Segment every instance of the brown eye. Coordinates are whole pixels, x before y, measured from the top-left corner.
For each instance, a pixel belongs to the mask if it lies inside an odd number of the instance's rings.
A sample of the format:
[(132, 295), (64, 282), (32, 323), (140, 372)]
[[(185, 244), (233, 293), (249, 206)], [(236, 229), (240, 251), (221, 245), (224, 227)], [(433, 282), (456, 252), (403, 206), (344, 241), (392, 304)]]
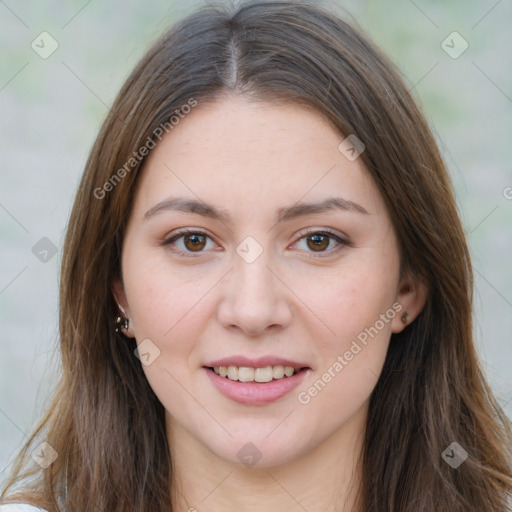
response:
[(186, 230), (177, 233), (167, 240), (163, 241), (161, 245), (169, 247), (173, 252), (177, 253), (181, 256), (190, 256), (195, 255), (199, 256), (201, 253), (206, 252), (216, 246), (215, 243), (211, 240), (210, 236), (206, 233), (199, 231)]
[(316, 252), (323, 251), (329, 247), (330, 237), (324, 234), (315, 234), (307, 237), (307, 244), (309, 248)]
[(341, 237), (333, 232), (321, 230), (315, 231), (310, 230), (302, 233), (302, 236), (296, 244), (297, 248), (310, 253), (310, 256), (328, 256), (333, 254), (344, 247), (351, 246), (351, 244), (348, 240)]
[(192, 252), (197, 251), (201, 251), (205, 247), (206, 243), (207, 236), (196, 233), (191, 234), (187, 234), (183, 236), (184, 242), (185, 247)]

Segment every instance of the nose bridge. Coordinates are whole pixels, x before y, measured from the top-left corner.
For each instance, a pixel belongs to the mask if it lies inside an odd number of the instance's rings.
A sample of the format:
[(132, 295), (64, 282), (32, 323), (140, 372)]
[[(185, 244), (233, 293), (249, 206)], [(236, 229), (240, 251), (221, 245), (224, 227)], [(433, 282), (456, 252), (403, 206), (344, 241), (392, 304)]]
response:
[(275, 283), (273, 283), (274, 277), (272, 273), (269, 269), (271, 265), (270, 250), (261, 248), (260, 250), (250, 243), (240, 244), (237, 250), (237, 255), (235, 259), (235, 267), (234, 272), (236, 295), (239, 299), (253, 301), (253, 307), (263, 308), (264, 306), (271, 307), (276, 297)]
[(226, 326), (236, 326), (248, 333), (254, 334), (261, 332), (270, 326), (284, 325), (290, 320), (290, 312), (287, 302), (285, 289), (269, 268), (274, 267), (270, 249), (265, 248), (252, 237), (247, 237), (237, 248), (233, 260), (234, 267), (229, 280), (229, 285), (219, 312), (219, 319)]

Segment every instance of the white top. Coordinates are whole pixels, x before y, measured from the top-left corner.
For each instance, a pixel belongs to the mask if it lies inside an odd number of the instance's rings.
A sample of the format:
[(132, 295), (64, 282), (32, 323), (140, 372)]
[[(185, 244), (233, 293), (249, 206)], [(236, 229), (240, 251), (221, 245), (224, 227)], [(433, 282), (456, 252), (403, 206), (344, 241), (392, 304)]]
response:
[(24, 504), (8, 504), (4, 505), (0, 505), (0, 512), (45, 512), (43, 509), (37, 508), (30, 505)]

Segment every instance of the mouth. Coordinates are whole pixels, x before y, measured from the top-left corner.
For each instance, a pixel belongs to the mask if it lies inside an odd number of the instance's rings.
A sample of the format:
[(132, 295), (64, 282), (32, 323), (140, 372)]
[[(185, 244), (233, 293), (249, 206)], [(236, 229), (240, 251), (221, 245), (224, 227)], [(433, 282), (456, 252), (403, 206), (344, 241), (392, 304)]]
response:
[(229, 366), (221, 366), (203, 367), (223, 378), (238, 382), (258, 384), (268, 383), (290, 378), (311, 368), (308, 367), (296, 367), (280, 365), (270, 365), (262, 367), (236, 366), (231, 365)]
[(216, 390), (230, 400), (248, 406), (262, 406), (290, 396), (292, 390), (301, 384), (312, 371), (309, 367), (287, 367), (280, 365), (261, 367), (240, 367), (239, 366), (204, 366), (203, 370)]

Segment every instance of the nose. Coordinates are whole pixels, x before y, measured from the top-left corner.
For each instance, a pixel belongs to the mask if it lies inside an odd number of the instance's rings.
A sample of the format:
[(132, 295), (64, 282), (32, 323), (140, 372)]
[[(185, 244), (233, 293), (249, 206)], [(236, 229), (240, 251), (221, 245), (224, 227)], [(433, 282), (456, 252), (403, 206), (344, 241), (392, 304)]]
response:
[(281, 279), (277, 277), (278, 272), (270, 266), (265, 252), (255, 261), (248, 263), (236, 255), (233, 269), (223, 281), (222, 289), (223, 295), (218, 307), (218, 321), (226, 328), (232, 330), (238, 330), (251, 337), (257, 336), (272, 331), (278, 332), (290, 324), (292, 316), (291, 303), (291, 293)]

